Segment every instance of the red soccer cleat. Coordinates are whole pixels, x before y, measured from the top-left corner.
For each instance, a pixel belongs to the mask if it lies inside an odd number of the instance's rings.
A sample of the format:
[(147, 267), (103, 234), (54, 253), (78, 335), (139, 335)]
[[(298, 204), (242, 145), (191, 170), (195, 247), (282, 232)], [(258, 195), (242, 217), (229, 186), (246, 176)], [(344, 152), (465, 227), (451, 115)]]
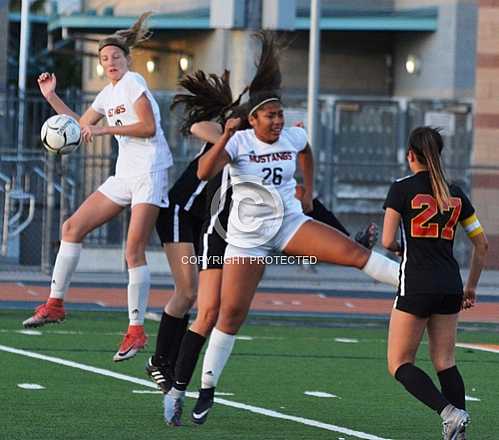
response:
[(113, 357), (113, 361), (117, 362), (129, 359), (136, 355), (136, 354), (140, 349), (144, 348), (148, 341), (148, 337), (146, 334), (142, 325), (130, 325), (127, 331), (117, 353)]
[(65, 320), (65, 314), (64, 307), (62, 299), (57, 299), (49, 298), (46, 303), (41, 305), (36, 308), (33, 316), (23, 322), (23, 327), (28, 328), (39, 327), (51, 323), (59, 323)]

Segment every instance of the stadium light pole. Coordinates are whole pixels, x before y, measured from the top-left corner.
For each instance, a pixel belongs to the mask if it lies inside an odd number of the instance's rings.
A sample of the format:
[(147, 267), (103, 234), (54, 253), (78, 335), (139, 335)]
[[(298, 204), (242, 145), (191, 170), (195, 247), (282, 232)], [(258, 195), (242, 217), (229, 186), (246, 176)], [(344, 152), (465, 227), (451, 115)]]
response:
[(318, 96), (320, 76), (320, 28), (321, 4), (320, 0), (312, 0), (310, 10), (309, 50), (308, 78), (307, 117), (307, 124), (309, 135), (309, 141), (313, 148), (317, 148), (318, 107)]
[(19, 101), (18, 122), (17, 164), (17, 168), (16, 185), (19, 186), (21, 185), (20, 179), (23, 171), (22, 162), (22, 153), (24, 141), (24, 126), (26, 86), (28, 46), (29, 46), (29, 35), (30, 31), (29, 26), (29, 12), (31, 0), (22, 0), (21, 6), (20, 39), (18, 74), (18, 97)]

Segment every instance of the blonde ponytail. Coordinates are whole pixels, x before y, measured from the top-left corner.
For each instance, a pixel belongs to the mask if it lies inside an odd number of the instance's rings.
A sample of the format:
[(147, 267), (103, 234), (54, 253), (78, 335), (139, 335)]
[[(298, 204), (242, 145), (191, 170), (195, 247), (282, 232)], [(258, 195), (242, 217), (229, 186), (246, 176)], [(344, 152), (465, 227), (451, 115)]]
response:
[(125, 43), (130, 49), (149, 39), (152, 35), (152, 32), (149, 31), (146, 21), (153, 13), (149, 11), (141, 15), (137, 21), (129, 29), (116, 31), (115, 34), (118, 37), (124, 39)]
[(98, 46), (99, 53), (105, 46), (115, 46), (119, 47), (124, 51), (127, 56), (130, 53), (130, 49), (149, 39), (152, 35), (147, 26), (147, 20), (153, 13), (149, 11), (141, 15), (135, 23), (129, 29), (119, 30), (110, 36), (105, 38), (99, 42), (99, 48)]

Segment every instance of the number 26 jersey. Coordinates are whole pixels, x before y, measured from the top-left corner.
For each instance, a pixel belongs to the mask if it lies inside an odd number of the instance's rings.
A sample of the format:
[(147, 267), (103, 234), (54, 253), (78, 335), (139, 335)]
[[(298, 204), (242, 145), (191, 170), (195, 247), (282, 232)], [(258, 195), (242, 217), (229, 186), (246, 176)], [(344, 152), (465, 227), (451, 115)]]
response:
[(232, 199), (236, 203), (241, 217), (264, 219), (271, 219), (279, 211), (268, 196), (269, 190), (281, 200), (284, 215), (302, 212), (301, 204), (295, 196), (296, 181), (294, 177), (296, 169), (296, 162), (297, 154), (307, 146), (308, 140), (304, 129), (297, 127), (291, 127), (282, 129), (279, 139), (271, 144), (260, 141), (256, 136), (253, 129), (237, 131), (228, 142), (225, 149), (230, 158), (229, 168), (233, 191)]
[(392, 208), (401, 215), (401, 234), (402, 260), (400, 266), (399, 295), (420, 294), (463, 294), (463, 287), (458, 264), (453, 255), (453, 245), (456, 228), (458, 222), (465, 226), (474, 215), (475, 211), (470, 201), (459, 187), (455, 185), (449, 185), (451, 197), (448, 209), (440, 212), (433, 194), (429, 172), (424, 171), (398, 180), (392, 184), (384, 204), (384, 208)]

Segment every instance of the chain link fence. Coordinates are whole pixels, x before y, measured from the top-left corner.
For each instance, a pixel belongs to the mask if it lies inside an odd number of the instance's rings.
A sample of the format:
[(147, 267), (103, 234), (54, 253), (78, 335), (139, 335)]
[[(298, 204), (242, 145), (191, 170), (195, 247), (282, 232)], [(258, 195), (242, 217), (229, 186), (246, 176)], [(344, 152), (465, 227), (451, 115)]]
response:
[[(319, 143), (313, 147), (316, 161), (316, 193), (326, 206), (333, 210), (350, 231), (354, 232), (374, 220), (381, 225), (383, 216), (382, 205), (390, 183), (395, 179), (408, 174), (405, 157), (407, 136), (410, 130), (419, 125), (442, 126), (446, 145), (444, 160), (449, 176), (469, 194), (471, 186), (472, 106), (467, 102), (322, 96), (320, 106)], [(53, 112), (38, 92), (28, 92), (23, 106), (19, 107), (19, 99), (12, 93), (0, 94), (0, 267), (4, 270), (21, 270), (50, 271), (58, 246), (60, 225), (114, 170), (118, 149), (116, 141), (110, 137), (99, 137), (65, 158), (50, 155), (42, 148), (39, 132), (42, 124)], [(181, 136), (179, 130), (182, 115), (173, 113), (169, 109), (172, 92), (155, 93), (161, 111), (163, 128), (173, 153), (175, 164), (170, 170), (170, 182), (174, 181), (201, 147), (199, 141)], [(93, 232), (85, 239), (85, 247), (122, 249), (129, 215), (125, 213)], [(293, 98), (285, 103), (286, 124), (306, 120), (306, 99)], [(71, 91), (62, 94), (63, 100), (78, 113), (83, 113), (95, 96)], [(461, 264), (467, 264), (469, 249), (461, 233), (456, 242), (456, 256)], [(19, 108), (24, 108), (24, 148), (18, 149), (18, 132)], [(154, 233), (150, 245), (158, 248), (159, 243)]]

